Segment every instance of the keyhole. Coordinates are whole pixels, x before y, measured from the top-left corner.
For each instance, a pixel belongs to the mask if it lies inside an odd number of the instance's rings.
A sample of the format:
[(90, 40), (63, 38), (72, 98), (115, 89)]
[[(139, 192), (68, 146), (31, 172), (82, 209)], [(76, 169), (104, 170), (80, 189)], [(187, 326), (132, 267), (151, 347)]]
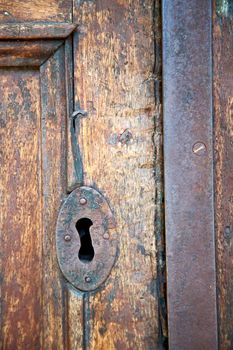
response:
[(93, 223), (90, 219), (86, 218), (81, 218), (83, 219), (78, 220), (76, 224), (76, 228), (79, 234), (81, 245), (79, 252), (79, 258), (81, 262), (87, 263), (93, 260), (94, 256), (94, 249), (92, 243), (91, 235), (89, 230)]

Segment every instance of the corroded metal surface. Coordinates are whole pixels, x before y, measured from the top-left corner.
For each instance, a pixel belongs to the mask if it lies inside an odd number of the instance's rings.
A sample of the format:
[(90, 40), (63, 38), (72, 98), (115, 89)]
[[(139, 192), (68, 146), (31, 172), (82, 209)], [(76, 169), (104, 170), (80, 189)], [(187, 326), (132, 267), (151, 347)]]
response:
[[(88, 291), (95, 289), (106, 280), (116, 259), (117, 247), (115, 220), (107, 202), (101, 194), (92, 188), (86, 187), (80, 187), (73, 191), (64, 203), (60, 211), (57, 223), (56, 237), (58, 261), (61, 269), (67, 280), (77, 288), (81, 290)], [(79, 254), (81, 247), (81, 239), (77, 227), (77, 222), (82, 219), (91, 221), (92, 225), (89, 227), (92, 244), (94, 251), (94, 257), (88, 261), (80, 259)]]
[(169, 337), (170, 349), (175, 350), (213, 350), (217, 348), (216, 291), (215, 260), (214, 225), (213, 190), (212, 119), (212, 68), (211, 45), (212, 38), (211, 28), (212, 22), (211, 1), (163, 0), (163, 60), (164, 84), (163, 88), (164, 100), (164, 137), (166, 236), (167, 249), (168, 313)]

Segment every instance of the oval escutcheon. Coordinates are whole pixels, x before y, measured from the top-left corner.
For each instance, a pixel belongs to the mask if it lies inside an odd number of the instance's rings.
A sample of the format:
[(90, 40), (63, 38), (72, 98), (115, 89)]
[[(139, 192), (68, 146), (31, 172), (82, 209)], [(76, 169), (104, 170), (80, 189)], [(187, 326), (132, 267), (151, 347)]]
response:
[(56, 242), (57, 254), (59, 265), (63, 274), (68, 281), (77, 288), (84, 291), (90, 291), (95, 289), (105, 281), (109, 274), (115, 262), (117, 250), (117, 238), (115, 221), (111, 210), (106, 200), (99, 192), (92, 188), (83, 186), (74, 190), (65, 201), (60, 210), (57, 222), (56, 233)]

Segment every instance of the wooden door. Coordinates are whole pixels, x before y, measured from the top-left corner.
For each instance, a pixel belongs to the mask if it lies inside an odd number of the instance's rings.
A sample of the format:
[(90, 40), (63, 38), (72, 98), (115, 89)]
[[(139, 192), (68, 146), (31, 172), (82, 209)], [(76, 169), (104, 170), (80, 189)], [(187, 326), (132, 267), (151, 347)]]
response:
[[(165, 301), (163, 214), (161, 112), (161, 21), (159, 1), (73, 1), (69, 0), (14, 1), (2, 0), (0, 4), (0, 163), (1, 309), (0, 348), (5, 350), (28, 349), (71, 349), (162, 349), (167, 343)], [(60, 208), (70, 193), (84, 185), (97, 190), (108, 202), (114, 216), (117, 235), (117, 252), (115, 262), (110, 274), (94, 291), (81, 291), (69, 282), (62, 273), (59, 267), (56, 248), (56, 224)]]
[[(64, 0), (16, 1), (0, 0), (0, 291), (0, 349), (7, 350), (77, 350), (145, 349), (198, 350), (233, 350), (232, 225), (232, 108), (233, 74), (232, 55), (233, 4), (231, 0), (135, 0)], [(80, 228), (80, 219), (87, 226)]]

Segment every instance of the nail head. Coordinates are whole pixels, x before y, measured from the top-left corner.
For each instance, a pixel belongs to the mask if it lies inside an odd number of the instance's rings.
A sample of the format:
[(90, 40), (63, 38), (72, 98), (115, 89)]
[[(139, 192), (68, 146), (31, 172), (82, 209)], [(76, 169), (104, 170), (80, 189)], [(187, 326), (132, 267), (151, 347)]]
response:
[(85, 205), (87, 202), (86, 198), (81, 198), (80, 200), (80, 204), (83, 205)]
[(64, 240), (68, 242), (69, 241), (71, 240), (71, 236), (69, 235), (65, 235), (64, 238)]
[(104, 233), (103, 236), (104, 239), (108, 240), (109, 238), (109, 234), (108, 233)]

